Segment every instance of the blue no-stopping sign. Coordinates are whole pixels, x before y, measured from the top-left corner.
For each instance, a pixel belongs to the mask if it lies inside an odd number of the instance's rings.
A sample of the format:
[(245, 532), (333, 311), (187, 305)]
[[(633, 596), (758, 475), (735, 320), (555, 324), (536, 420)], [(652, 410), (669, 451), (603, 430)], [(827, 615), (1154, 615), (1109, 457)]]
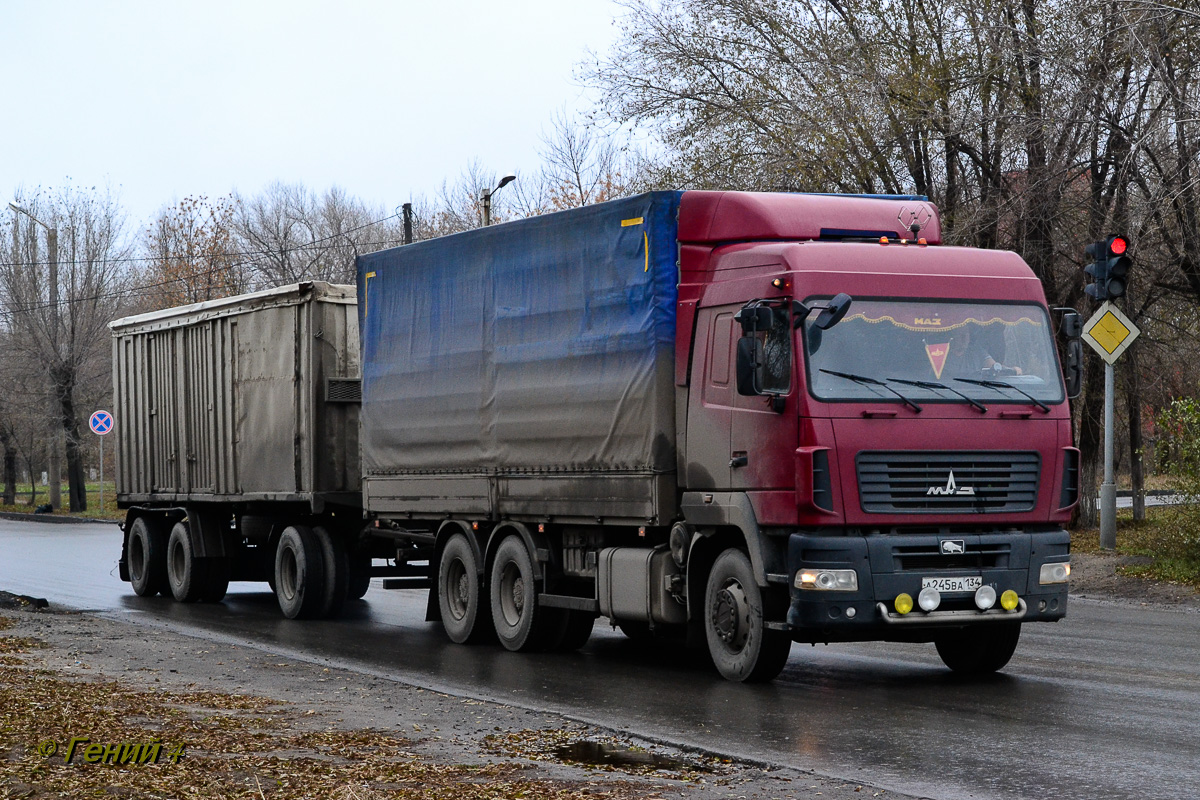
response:
[(89, 426), (93, 433), (100, 436), (104, 436), (112, 430), (114, 424), (114, 420), (112, 414), (105, 410), (98, 410), (92, 414), (89, 420)]

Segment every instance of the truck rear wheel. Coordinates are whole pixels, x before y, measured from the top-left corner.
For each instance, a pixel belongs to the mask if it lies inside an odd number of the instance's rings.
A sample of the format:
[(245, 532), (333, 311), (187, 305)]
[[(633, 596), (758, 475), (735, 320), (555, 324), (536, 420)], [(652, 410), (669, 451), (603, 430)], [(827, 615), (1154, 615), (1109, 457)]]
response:
[(282, 611), (288, 619), (312, 618), (318, 615), (324, 603), (325, 576), (324, 571), (324, 556), (318, 539), (308, 527), (296, 524), (285, 529), (280, 537), (275, 560), (275, 576), (276, 596)]
[(350, 573), (350, 564), (348, 555), (343, 541), (323, 527), (317, 526), (312, 531), (321, 548), (324, 564), (324, 581), (321, 607), (317, 615), (324, 618), (338, 617), (347, 599)]
[(596, 616), (589, 612), (574, 610), (568, 610), (564, 616), (561, 629), (556, 637), (556, 641), (550, 645), (550, 649), (560, 652), (572, 652), (579, 649), (590, 639), (596, 620)]
[(486, 638), (490, 632), (487, 612), (481, 613), (481, 602), (483, 594), (475, 552), (465, 535), (457, 532), (448, 539), (443, 549), (439, 563), (437, 585), (439, 608), (443, 627), (448, 637), (456, 643), (474, 643)]
[(740, 550), (731, 548), (724, 551), (716, 560), (710, 572), (705, 596), (704, 623), (709, 652), (720, 674), (727, 679), (742, 682), (756, 682), (769, 681), (778, 675), (786, 664), (792, 641), (780, 632), (769, 630), (764, 625), (763, 598), (748, 557)]
[(958, 630), (943, 634), (935, 640), (936, 650), (946, 666), (955, 672), (967, 675), (987, 674), (1000, 670), (1009, 662), (1018, 644), (1020, 633), (1020, 623), (999, 623)]
[(490, 595), (493, 624), (502, 645), (508, 650), (526, 652), (544, 648), (561, 630), (563, 610), (541, 607), (537, 602), (537, 589), (532, 558), (523, 540), (513, 534), (502, 541), (496, 552), (490, 576)]
[(359, 556), (350, 558), (351, 569), (348, 584), (348, 598), (355, 600), (362, 599), (369, 590), (371, 577), (370, 572), (372, 565), (372, 559), (368, 556)]
[(153, 596), (159, 593), (168, 591), (166, 558), (169, 532), (164, 521), (158, 517), (137, 517), (130, 527), (126, 549), (126, 555), (130, 581), (135, 593), (139, 596)]
[(177, 601), (189, 603), (204, 599), (208, 584), (208, 574), (206, 561), (196, 557), (189, 526), (186, 522), (178, 522), (172, 528), (168, 539), (166, 565), (167, 580), (172, 594)]

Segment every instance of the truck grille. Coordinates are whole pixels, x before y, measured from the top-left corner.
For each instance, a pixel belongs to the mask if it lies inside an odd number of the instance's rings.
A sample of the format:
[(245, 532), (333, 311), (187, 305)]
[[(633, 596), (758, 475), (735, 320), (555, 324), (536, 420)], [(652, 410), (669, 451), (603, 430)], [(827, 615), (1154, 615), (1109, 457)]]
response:
[(995, 451), (973, 452), (954, 451), (888, 452), (861, 452), (856, 459), (861, 504), (864, 511), (875, 513), (940, 513), (1022, 512), (1031, 510), (1036, 506), (1040, 461), (1037, 452), (1015, 452)]

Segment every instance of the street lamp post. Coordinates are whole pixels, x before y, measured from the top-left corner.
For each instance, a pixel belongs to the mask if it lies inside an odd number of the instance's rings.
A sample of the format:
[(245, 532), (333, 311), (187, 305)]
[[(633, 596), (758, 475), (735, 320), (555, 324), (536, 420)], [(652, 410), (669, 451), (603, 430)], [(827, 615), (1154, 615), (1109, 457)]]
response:
[(485, 190), (481, 195), (483, 214), (483, 225), (488, 227), (491, 223), (491, 203), (493, 195), (509, 183), (516, 179), (516, 175), (510, 174), (503, 177), (494, 189)]
[[(51, 320), (50, 327), (50, 341), (56, 357), (58, 353), (59, 304), (57, 228), (46, 225), (27, 210), (9, 202), (9, 207), (19, 214), (23, 214), (46, 230), (49, 261), (49, 295)], [(48, 456), (48, 491), (50, 504), (56, 510), (61, 508), (61, 453), (63, 429), (57, 398), (53, 398), (51, 402), (50, 417), (53, 423), (51, 443)]]

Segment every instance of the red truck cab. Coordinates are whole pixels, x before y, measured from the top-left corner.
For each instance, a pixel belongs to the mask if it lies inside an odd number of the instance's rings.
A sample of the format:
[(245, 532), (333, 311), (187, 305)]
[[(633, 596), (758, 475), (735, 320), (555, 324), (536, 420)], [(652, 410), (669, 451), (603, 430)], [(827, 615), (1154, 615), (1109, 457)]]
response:
[[(743, 529), (766, 604), (787, 584), (788, 607), (762, 610), (768, 625), (801, 642), (871, 640), (934, 641), (949, 667), (987, 672), (1004, 666), (1016, 645), (1020, 622), (1060, 620), (1066, 612), (1069, 538), (1064, 528), (1078, 497), (1078, 452), (1072, 445), (1067, 393), (1055, 346), (1054, 323), (1038, 279), (1016, 253), (943, 246), (937, 209), (922, 198), (685, 192), (679, 209), (680, 282), (675, 380), (680, 390), (679, 475), (684, 516), (699, 529), (728, 525)], [(842, 318), (826, 328), (818, 314), (841, 293), (851, 296)]]

